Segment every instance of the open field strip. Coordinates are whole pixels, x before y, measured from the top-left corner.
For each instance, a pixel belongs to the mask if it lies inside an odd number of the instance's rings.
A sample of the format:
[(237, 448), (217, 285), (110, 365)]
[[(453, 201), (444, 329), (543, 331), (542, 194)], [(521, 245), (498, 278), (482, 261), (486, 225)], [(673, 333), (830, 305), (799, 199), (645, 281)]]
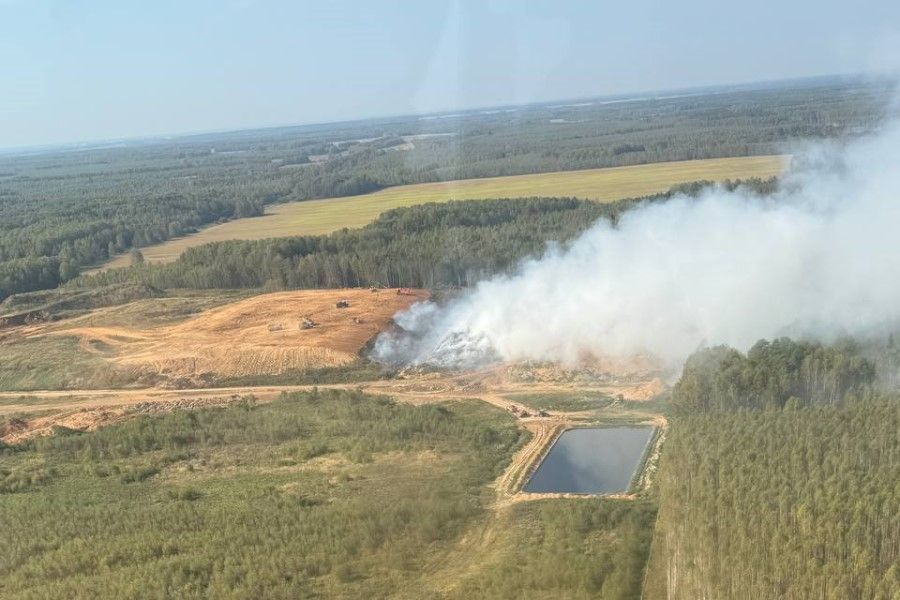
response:
[[(196, 234), (140, 249), (146, 260), (153, 262), (169, 262), (175, 260), (185, 249), (212, 242), (238, 239), (249, 240), (277, 237), (324, 234), (340, 229), (364, 226), (386, 210), (431, 202), (471, 199), (529, 197), (575, 197), (607, 202), (630, 197), (638, 197), (665, 191), (675, 185), (702, 180), (722, 181), (728, 179), (767, 178), (780, 174), (788, 165), (790, 157), (785, 155), (770, 155), (656, 163), (643, 165), (486, 178), (399, 186), (364, 195), (270, 205), (262, 217), (240, 219), (206, 228)], [(129, 264), (129, 255), (123, 255), (108, 262), (102, 268), (122, 267)]]

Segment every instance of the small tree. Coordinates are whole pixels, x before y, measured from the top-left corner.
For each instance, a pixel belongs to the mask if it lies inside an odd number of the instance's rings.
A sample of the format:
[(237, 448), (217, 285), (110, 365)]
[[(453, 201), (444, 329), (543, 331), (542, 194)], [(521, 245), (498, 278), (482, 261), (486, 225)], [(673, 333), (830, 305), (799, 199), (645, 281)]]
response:
[(143, 264), (145, 259), (141, 251), (137, 248), (133, 248), (129, 253), (130, 257), (130, 262), (132, 266), (137, 265)]

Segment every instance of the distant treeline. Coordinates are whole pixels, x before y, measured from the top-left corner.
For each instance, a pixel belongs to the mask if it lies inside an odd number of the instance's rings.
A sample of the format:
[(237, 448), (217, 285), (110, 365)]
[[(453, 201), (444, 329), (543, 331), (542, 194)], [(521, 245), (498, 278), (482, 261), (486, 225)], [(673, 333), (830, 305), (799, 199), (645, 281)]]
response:
[(52, 288), (77, 276), (81, 268), (106, 259), (130, 248), (152, 244), (193, 232), (201, 226), (218, 220), (261, 215), (263, 211), (262, 200), (236, 199), (234, 194), (211, 190), (193, 197), (178, 195), (156, 198), (145, 197), (104, 205), (99, 200), (88, 203), (63, 201), (45, 213), (28, 204), (19, 205), (17, 210), (9, 206), (2, 210), (3, 221), (0, 225), (0, 300), (14, 293)]
[(783, 143), (799, 139), (859, 134), (872, 128), (880, 119), (890, 92), (885, 85), (854, 82), (834, 82), (734, 92), (571, 106), (533, 106), (492, 114), (470, 113), (456, 118), (423, 120), (411, 117), (372, 121), (186, 137), (164, 142), (134, 143), (123, 147), (0, 157), (0, 300), (13, 293), (50, 288), (76, 277), (82, 268), (96, 264), (118, 253), (167, 240), (220, 220), (261, 214), (266, 203), (359, 194), (398, 184), (777, 152)]
[(567, 240), (601, 217), (612, 218), (630, 203), (605, 204), (571, 199), (533, 198), (535, 199), (470, 201), (430, 204), (388, 211), (368, 226), (357, 230), (345, 230), (322, 236), (309, 236), (249, 241), (218, 242), (188, 249), (172, 264), (143, 264), (80, 278), (74, 284), (80, 286), (103, 286), (116, 283), (141, 281), (160, 288), (259, 288), (278, 289), (374, 286), (403, 287), (435, 287), (468, 285), (490, 274), (509, 268), (523, 257), (540, 253), (548, 240)]
[[(694, 194), (710, 183), (698, 181), (655, 196), (604, 203), (567, 198), (542, 198), (459, 201), (427, 204), (387, 211), (365, 228), (339, 231), (328, 235), (214, 243), (187, 249), (177, 261), (166, 265), (142, 264), (78, 279), (73, 286), (102, 286), (127, 282), (148, 284), (160, 288), (248, 288), (287, 289), (373, 286), (434, 288), (467, 286), (490, 275), (511, 270), (525, 258), (542, 254), (550, 242), (566, 243), (601, 218), (615, 222), (621, 213), (642, 203), (663, 201), (675, 192)], [(740, 184), (763, 193), (771, 191), (774, 180), (749, 180)], [(724, 184), (734, 188), (738, 182)]]
[(900, 397), (874, 388), (875, 364), (862, 357), (853, 343), (832, 346), (781, 339), (759, 343), (745, 355), (724, 347), (700, 352), (689, 360), (673, 394), (674, 412), (660, 467), (660, 507), (652, 570), (647, 578), (673, 600), (703, 598), (763, 598), (844, 600), (848, 598), (895, 599), (900, 592), (900, 530), (897, 526), (897, 510), (900, 505)]

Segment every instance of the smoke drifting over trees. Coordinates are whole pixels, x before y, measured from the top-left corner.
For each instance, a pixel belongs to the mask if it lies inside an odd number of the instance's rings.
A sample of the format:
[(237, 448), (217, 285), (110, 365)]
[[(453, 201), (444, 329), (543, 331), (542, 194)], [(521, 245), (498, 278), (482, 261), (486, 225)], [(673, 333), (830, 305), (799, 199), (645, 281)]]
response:
[(539, 259), (525, 262), (514, 275), (491, 278), (444, 307), (416, 306), (397, 317), (404, 333), (384, 334), (377, 342), (374, 355), (385, 361), (465, 366), (489, 360), (550, 360), (573, 363), (587, 355), (650, 353), (676, 366), (700, 345), (726, 344), (746, 351), (760, 337), (862, 335), (896, 324), (900, 306), (900, 243), (897, 239), (900, 208), (900, 127), (892, 123), (873, 136), (845, 144), (810, 147), (796, 155), (792, 172), (773, 195), (763, 198), (748, 191), (712, 189), (696, 197), (682, 196), (629, 211), (614, 225), (603, 219), (566, 247), (552, 249)]

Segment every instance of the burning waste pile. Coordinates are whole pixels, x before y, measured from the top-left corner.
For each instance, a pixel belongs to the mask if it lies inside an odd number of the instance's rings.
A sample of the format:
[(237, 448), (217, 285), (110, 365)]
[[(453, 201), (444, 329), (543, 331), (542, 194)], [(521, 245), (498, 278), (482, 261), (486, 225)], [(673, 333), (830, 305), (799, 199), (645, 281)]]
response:
[(900, 129), (891, 125), (877, 135), (838, 145), (812, 147), (795, 156), (792, 172), (784, 177), (777, 193), (764, 198), (744, 190), (710, 189), (697, 198), (679, 197), (631, 210), (622, 216), (617, 227), (601, 220), (564, 248), (552, 247), (541, 257), (523, 262), (514, 274), (494, 277), (441, 307), (429, 302), (417, 304), (396, 316), (397, 330), (380, 335), (372, 352), (375, 359), (392, 364), (468, 368), (496, 361), (550, 361), (573, 365), (585, 356), (650, 354), (675, 367), (702, 344), (727, 344), (745, 351), (760, 338), (787, 335), (810, 338), (878, 334), (898, 325), (900, 302)]
[(397, 328), (383, 333), (377, 338), (372, 356), (381, 362), (398, 366), (426, 364), (442, 368), (471, 368), (494, 362), (500, 359), (489, 338), (464, 326), (454, 328), (451, 324), (438, 322), (449, 314), (433, 302), (420, 302), (411, 306), (408, 310), (398, 313), (394, 319)]

